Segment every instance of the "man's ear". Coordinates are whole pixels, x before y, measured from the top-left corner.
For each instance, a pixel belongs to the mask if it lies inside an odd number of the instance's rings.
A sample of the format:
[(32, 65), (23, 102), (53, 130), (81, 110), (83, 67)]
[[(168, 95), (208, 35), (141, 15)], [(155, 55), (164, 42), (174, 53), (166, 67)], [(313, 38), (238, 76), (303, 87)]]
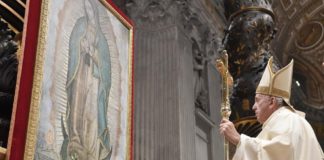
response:
[(276, 104), (277, 102), (275, 97), (271, 97), (271, 101), (270, 106), (273, 107), (278, 106)]
[(275, 97), (271, 97), (271, 102), (274, 104), (278, 103), (277, 102)]

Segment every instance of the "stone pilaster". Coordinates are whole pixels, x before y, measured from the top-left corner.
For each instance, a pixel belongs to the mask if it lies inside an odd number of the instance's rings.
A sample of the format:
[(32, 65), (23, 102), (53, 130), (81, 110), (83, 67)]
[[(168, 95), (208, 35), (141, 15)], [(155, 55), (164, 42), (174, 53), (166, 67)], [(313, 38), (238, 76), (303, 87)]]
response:
[[(203, 77), (206, 82), (206, 89), (208, 86), (207, 65), (216, 57), (218, 46), (218, 36), (216, 33), (223, 24), (217, 24), (216, 15), (208, 15), (206, 8), (203, 8), (206, 4), (200, 1), (172, 0), (148, 1), (150, 0), (134, 0), (127, 2), (127, 13), (134, 23), (135, 27), (135, 95), (134, 160), (195, 160), (195, 138), (196, 134), (195, 129), (196, 125), (195, 116), (195, 100), (193, 49), (198, 49), (203, 56), (204, 60), (203, 67), (204, 73)], [(206, 97), (209, 101), (208, 93)]]

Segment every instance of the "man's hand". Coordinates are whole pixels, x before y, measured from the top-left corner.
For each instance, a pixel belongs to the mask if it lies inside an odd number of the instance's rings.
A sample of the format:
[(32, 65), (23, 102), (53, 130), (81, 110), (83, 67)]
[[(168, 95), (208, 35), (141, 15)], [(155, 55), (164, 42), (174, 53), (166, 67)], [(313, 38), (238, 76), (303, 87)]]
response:
[(237, 145), (239, 143), (240, 139), (240, 135), (235, 128), (234, 124), (232, 122), (225, 118), (223, 118), (221, 122), (219, 130), (220, 130), (220, 134), (221, 134), (230, 142), (235, 145)]

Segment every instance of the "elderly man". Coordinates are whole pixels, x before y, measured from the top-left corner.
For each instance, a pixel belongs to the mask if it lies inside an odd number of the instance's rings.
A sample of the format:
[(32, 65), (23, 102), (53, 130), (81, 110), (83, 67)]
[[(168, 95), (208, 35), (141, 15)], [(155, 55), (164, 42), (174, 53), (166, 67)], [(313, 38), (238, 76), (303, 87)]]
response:
[(228, 141), (236, 146), (236, 152), (232, 160), (324, 160), (324, 155), (312, 128), (302, 115), (289, 103), (293, 68), (293, 60), (285, 67), (275, 73), (272, 71), (272, 57), (271, 57), (265, 70), (256, 92), (255, 103), (253, 107), (258, 121), (263, 125), (260, 134), (255, 138), (250, 137), (243, 134), (240, 135), (236, 130), (232, 122), (226, 119), (222, 119), (220, 126), (220, 132)]

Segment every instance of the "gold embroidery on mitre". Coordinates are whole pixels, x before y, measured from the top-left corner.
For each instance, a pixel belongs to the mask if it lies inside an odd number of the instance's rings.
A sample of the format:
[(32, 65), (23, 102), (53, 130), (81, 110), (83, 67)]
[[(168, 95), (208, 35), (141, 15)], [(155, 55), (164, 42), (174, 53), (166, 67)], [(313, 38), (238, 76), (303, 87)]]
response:
[(272, 69), (273, 61), (273, 57), (271, 56), (268, 62), (267, 67), (269, 71), (270, 75), (270, 79), (269, 84), (270, 82), (269, 86), (269, 90), (268, 93), (270, 94), (272, 91), (273, 86), (273, 82), (275, 75), (275, 74)]
[(272, 88), (272, 92), (269, 92), (270, 88), (269, 90), (269, 87), (267, 87), (259, 86), (256, 91), (256, 93), (267, 94), (267, 95), (271, 95), (275, 96), (289, 99), (290, 97), (290, 96), (289, 92), (279, 89), (275, 88)]
[[(289, 100), (290, 96), (291, 88), (291, 83), (292, 77), (291, 79), (292, 74), (293, 64), (293, 60), (286, 66), (274, 73), (272, 69), (273, 61), (273, 57), (270, 57), (270, 58), (267, 65), (259, 84), (259, 85), (256, 90), (256, 93), (258, 93), (276, 96), (285, 98)], [(288, 77), (288, 81), (281, 81), (281, 83), (279, 83), (277, 77), (281, 76), (284, 74), (288, 74), (286, 75), (291, 77), (289, 79)], [(287, 88), (277, 88), (279, 87), (278, 84), (284, 84), (290, 86)], [(268, 82), (266, 81), (266, 77), (270, 78)]]

